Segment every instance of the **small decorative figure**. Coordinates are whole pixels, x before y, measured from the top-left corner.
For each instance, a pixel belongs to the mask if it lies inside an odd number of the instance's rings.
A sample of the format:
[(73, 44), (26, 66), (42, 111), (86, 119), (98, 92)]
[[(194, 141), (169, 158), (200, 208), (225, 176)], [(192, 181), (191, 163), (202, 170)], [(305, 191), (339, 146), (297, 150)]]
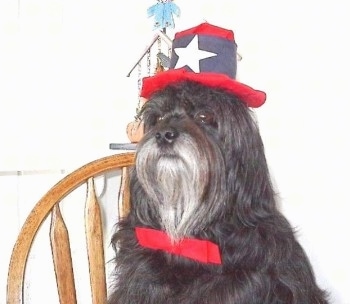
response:
[(173, 0), (157, 0), (157, 4), (153, 5), (147, 9), (148, 18), (154, 16), (155, 20), (153, 30), (159, 29), (164, 31), (167, 28), (174, 28), (175, 26), (173, 16), (174, 13), (178, 18), (180, 15), (180, 10), (178, 6), (174, 3), (173, 4)]

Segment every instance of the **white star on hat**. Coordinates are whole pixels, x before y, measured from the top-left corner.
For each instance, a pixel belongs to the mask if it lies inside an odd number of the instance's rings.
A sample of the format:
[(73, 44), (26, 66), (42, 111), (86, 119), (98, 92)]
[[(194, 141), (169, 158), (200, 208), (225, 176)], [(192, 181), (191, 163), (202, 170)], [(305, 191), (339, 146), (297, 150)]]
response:
[(179, 58), (174, 68), (180, 68), (186, 66), (186, 65), (190, 67), (194, 72), (198, 73), (200, 72), (199, 65), (199, 60), (215, 56), (217, 56), (217, 53), (210, 52), (208, 51), (204, 51), (199, 49), (198, 39), (198, 35), (195, 35), (191, 42), (187, 45), (187, 47), (178, 48), (174, 48), (174, 52), (177, 54)]

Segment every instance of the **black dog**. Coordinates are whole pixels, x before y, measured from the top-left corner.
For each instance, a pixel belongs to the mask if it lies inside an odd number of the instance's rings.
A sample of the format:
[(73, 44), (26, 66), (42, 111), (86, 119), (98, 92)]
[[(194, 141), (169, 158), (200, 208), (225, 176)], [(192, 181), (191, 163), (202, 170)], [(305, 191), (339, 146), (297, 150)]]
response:
[[(276, 197), (272, 185), (257, 124), (246, 104), (224, 90), (211, 88), (192, 82), (182, 82), (157, 92), (144, 106), (142, 114), (145, 125), (145, 134), (138, 146), (136, 157), (136, 165), (131, 178), (131, 196), (132, 204), (130, 214), (118, 224), (117, 230), (112, 240), (116, 253), (115, 283), (109, 298), (110, 304), (256, 304), (315, 304), (328, 303), (326, 293), (317, 286), (309, 260), (295, 237), (292, 227), (276, 207)], [(188, 253), (193, 243), (200, 247), (199, 253)], [(211, 254), (202, 256), (202, 245)]]

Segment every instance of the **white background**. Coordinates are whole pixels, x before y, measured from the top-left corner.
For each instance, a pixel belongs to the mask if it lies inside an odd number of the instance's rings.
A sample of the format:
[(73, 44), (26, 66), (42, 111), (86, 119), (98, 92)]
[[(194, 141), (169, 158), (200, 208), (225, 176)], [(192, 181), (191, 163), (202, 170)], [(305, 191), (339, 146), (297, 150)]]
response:
[[(179, 18), (175, 17), (176, 30), (182, 30), (205, 21), (234, 30), (239, 52), (244, 59), (238, 64), (238, 77), (240, 81), (266, 92), (268, 97), (265, 105), (255, 111), (258, 118), (269, 164), (281, 201), (281, 208), (298, 231), (298, 237), (311, 259), (319, 284), (330, 291), (334, 304), (350, 304), (350, 266), (348, 196), (350, 166), (349, 161), (349, 117), (348, 113), (349, 93), (349, 55), (348, 30), (350, 26), (348, 5), (345, 0), (321, 1), (233, 0), (175, 0), (182, 13)], [(149, 0), (118, 1), (112, 0), (17, 0), (0, 0), (0, 172), (11, 172), (19, 170), (72, 170), (89, 161), (113, 153), (108, 147), (110, 142), (127, 142), (125, 127), (133, 118), (137, 104), (137, 71), (130, 78), (126, 76), (154, 35), (151, 18), (147, 18), (146, 9), (157, 2)], [(5, 303), (5, 283), (8, 260), (18, 229), (35, 201), (61, 176), (39, 177), (30, 174), (24, 179), (12, 174), (0, 177), (0, 240), (5, 240), (0, 253), (0, 304)], [(175, 30), (168, 30), (168, 34), (171, 38)]]

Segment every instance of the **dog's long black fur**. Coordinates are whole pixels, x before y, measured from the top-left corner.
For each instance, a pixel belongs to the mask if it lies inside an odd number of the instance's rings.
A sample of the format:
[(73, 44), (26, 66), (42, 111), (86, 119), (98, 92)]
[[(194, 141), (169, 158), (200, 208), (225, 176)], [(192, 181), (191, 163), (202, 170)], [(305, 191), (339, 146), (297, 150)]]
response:
[[(112, 242), (116, 253), (114, 281), (109, 298), (109, 304), (263, 304), (328, 304), (327, 293), (317, 286), (311, 265), (304, 251), (296, 239), (293, 229), (285, 217), (279, 212), (265, 156), (263, 143), (252, 111), (237, 97), (221, 89), (211, 88), (192, 82), (182, 82), (165, 88), (155, 94), (145, 105), (141, 113), (145, 126), (145, 134), (137, 149), (135, 169), (131, 172), (131, 213), (118, 223)], [(136, 226), (160, 229), (166, 232), (175, 243), (185, 237), (209, 240), (219, 245), (223, 261), (222, 265), (205, 264), (158, 250), (143, 248), (137, 243), (134, 230)]]

